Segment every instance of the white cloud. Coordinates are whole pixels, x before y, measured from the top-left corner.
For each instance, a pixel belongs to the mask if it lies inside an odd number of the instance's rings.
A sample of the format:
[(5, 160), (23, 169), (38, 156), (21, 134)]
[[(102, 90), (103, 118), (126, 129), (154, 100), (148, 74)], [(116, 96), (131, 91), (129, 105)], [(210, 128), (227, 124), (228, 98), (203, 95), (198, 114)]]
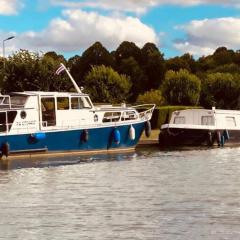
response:
[(133, 12), (139, 14), (146, 12), (150, 8), (157, 6), (169, 4), (181, 6), (188, 6), (206, 4), (217, 4), (229, 6), (240, 7), (240, 1), (238, 0), (182, 0), (113, 0), (85, 0), (87, 1), (81, 0), (75, 0), (77, 1), (71, 0), (51, 0), (52, 5), (58, 5), (63, 6), (69, 8), (82, 8), (84, 7), (97, 9), (112, 10), (127, 12)]
[(123, 40), (135, 42), (138, 46), (142, 46), (147, 42), (151, 42), (158, 43), (158, 37), (154, 30), (150, 27), (142, 23), (138, 18), (126, 16), (124, 17), (103, 16), (94, 12), (87, 12), (80, 10), (67, 10), (63, 12), (63, 17), (54, 19), (52, 20), (47, 28), (41, 32), (37, 32), (31, 31), (23, 33), (17, 36), (14, 41), (19, 48), (25, 48), (36, 51), (46, 51), (53, 50), (61, 52), (79, 51), (88, 47), (96, 41), (100, 41), (105, 46), (110, 49), (116, 48)]
[(184, 31), (185, 30), (187, 35), (185, 40), (180, 40), (175, 43), (175, 47), (182, 52), (188, 52), (199, 56), (213, 53), (218, 47), (224, 46), (233, 49), (239, 49), (240, 35), (240, 18), (232, 18), (231, 17), (227, 18), (207, 19), (197, 21), (193, 21), (186, 25), (181, 27)]
[(23, 5), (20, 0), (0, 0), (0, 15), (13, 15), (17, 14), (19, 9), (22, 7), (23, 7)]

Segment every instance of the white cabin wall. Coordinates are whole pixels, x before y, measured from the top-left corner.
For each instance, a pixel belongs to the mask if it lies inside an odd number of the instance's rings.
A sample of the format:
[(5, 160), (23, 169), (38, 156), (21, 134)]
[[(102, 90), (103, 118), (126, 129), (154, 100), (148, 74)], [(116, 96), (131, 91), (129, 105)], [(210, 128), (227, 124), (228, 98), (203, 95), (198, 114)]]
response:
[[(216, 128), (223, 129), (234, 129), (238, 128), (239, 130), (240, 124), (240, 114), (236, 112), (232, 111), (231, 113), (230, 111), (222, 112), (218, 111), (220, 112), (216, 112)], [(226, 116), (227, 117), (234, 117), (235, 119), (236, 125), (235, 127), (231, 127), (227, 126)]]
[[(38, 131), (39, 131), (39, 113), (37, 109), (25, 109), (21, 110), (18, 110), (17, 113), (15, 120), (9, 133), (13, 134), (18, 133), (32, 133)], [(21, 118), (21, 112), (24, 111), (26, 112), (26, 118), (24, 119)]]
[[(202, 116), (213, 116), (213, 112), (211, 110), (201, 109), (191, 109), (189, 110), (184, 110), (177, 112), (179, 111), (174, 112), (172, 115), (170, 122), (170, 124), (174, 124), (174, 118), (177, 117), (185, 117), (185, 124), (188, 125), (201, 125), (202, 123)], [(178, 114), (175, 113), (178, 112)]]
[(29, 96), (25, 104), (24, 108), (33, 108), (37, 109), (39, 108), (38, 101), (38, 96)]
[(77, 109), (73, 110), (56, 110), (56, 125), (59, 127), (72, 127), (76, 126), (92, 124), (94, 122), (93, 120), (93, 116), (94, 116), (93, 112), (89, 112), (89, 109)]
[[(16, 117), (12, 125), (11, 129), (9, 133), (13, 134), (18, 133), (30, 133), (34, 132), (39, 131), (39, 117), (38, 100), (38, 96), (29, 96), (25, 104), (25, 105), (24, 109), (20, 109), (16, 110), (18, 112), (17, 113)], [(24, 111), (26, 112), (26, 117), (23, 119), (21, 116), (21, 112)]]

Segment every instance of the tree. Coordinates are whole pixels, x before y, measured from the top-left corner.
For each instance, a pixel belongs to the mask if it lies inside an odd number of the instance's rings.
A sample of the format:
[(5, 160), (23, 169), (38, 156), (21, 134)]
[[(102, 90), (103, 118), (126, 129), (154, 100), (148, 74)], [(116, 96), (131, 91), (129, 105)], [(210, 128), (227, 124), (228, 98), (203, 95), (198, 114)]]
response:
[(221, 47), (217, 48), (213, 55), (213, 58), (216, 63), (216, 66), (227, 64), (233, 63), (234, 61), (234, 56), (235, 54), (233, 50), (229, 50), (225, 47)]
[(143, 94), (140, 94), (138, 97), (136, 102), (140, 104), (151, 103), (156, 104), (158, 106), (162, 105), (164, 102), (165, 101), (160, 90), (159, 89), (155, 90), (157, 89), (153, 89), (149, 91), (148, 91)]
[(126, 99), (131, 86), (129, 79), (129, 78), (124, 75), (120, 75), (110, 67), (107, 67), (103, 65), (101, 66), (96, 66), (92, 67), (91, 71), (86, 75), (85, 80), (85, 91), (89, 93), (94, 101), (97, 102), (104, 102), (119, 103), (125, 101)]
[(119, 74), (123, 74), (130, 77), (131, 84), (132, 86), (130, 92), (128, 96), (128, 100), (131, 102), (135, 102), (139, 94), (144, 92), (145, 91), (146, 91), (147, 82), (147, 78), (146, 76), (135, 59), (132, 57), (130, 57), (126, 59), (123, 59), (118, 69)]
[(6, 62), (6, 66), (4, 70), (4, 77), (2, 85), (4, 92), (19, 91), (28, 91), (26, 90), (35, 91), (39, 90), (46, 91), (51, 91), (49, 90), (57, 91), (66, 89), (69, 83), (70, 82), (63, 77), (58, 77), (55, 75), (55, 71), (59, 65), (60, 61), (54, 59), (48, 55), (42, 57), (35, 53), (30, 52), (26, 50), (21, 50), (12, 56), (8, 58)]
[(80, 56), (76, 56), (74, 57), (69, 59), (69, 63), (72, 74), (78, 85), (83, 85), (83, 80), (90, 70), (91, 70), (92, 66), (98, 66), (103, 65), (113, 67), (114, 65), (114, 59), (113, 57), (105, 47), (99, 42), (95, 42), (94, 44), (84, 51), (81, 57)]
[(236, 73), (240, 73), (240, 68), (237, 64), (233, 63), (229, 64), (226, 64), (218, 66), (212, 70), (209, 70), (209, 73), (232, 73), (230, 74)]
[(185, 69), (189, 71), (190, 73), (191, 69), (188, 62), (183, 58), (179, 57), (173, 57), (175, 58), (171, 58), (166, 61), (166, 66), (167, 70), (179, 71), (181, 69)]
[(51, 51), (44, 54), (45, 59), (46, 58), (50, 58), (54, 60), (55, 61), (60, 62), (66, 64), (66, 61), (63, 55), (59, 55), (55, 52), (53, 51)]
[(200, 93), (201, 87), (201, 83), (197, 76), (193, 74), (190, 74), (187, 70), (181, 69), (180, 71), (176, 72), (171, 70), (166, 73), (165, 79), (162, 85), (162, 92), (163, 96), (169, 104), (178, 105), (197, 105), (199, 100)]
[(121, 62), (123, 59), (127, 59), (131, 57), (132, 57), (140, 64), (142, 60), (141, 53), (141, 52), (140, 48), (136, 46), (136, 44), (132, 42), (125, 41), (121, 43), (114, 53), (115, 58), (117, 65), (118, 66)]
[(113, 57), (112, 56), (109, 52), (100, 42), (96, 42), (85, 51), (83, 53), (81, 58), (82, 72), (82, 77), (84, 77), (84, 75), (88, 73), (92, 66), (98, 66), (103, 65), (113, 67), (114, 63)]
[(203, 106), (207, 108), (212, 108), (210, 107), (215, 106), (218, 108), (227, 108), (227, 109), (239, 107), (239, 101), (240, 93), (239, 95), (240, 85), (240, 75), (238, 74), (234, 75), (229, 73), (212, 73), (207, 75), (206, 79), (202, 82), (202, 90), (201, 97), (200, 101)]
[(145, 90), (155, 89), (159, 88), (164, 78), (165, 72), (166, 71), (165, 66), (165, 62), (163, 56), (159, 51), (155, 44), (151, 43), (146, 43), (142, 49), (141, 48), (142, 60), (142, 68), (148, 78), (147, 83), (145, 87)]

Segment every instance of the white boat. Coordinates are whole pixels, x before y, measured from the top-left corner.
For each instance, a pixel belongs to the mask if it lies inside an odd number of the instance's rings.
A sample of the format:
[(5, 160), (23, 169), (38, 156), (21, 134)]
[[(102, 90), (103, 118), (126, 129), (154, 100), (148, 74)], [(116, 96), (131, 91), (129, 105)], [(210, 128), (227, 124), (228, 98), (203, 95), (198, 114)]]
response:
[(149, 133), (150, 129), (150, 122), (155, 105), (153, 104), (148, 104), (136, 106), (127, 106), (124, 104), (117, 106), (108, 105), (100, 106), (94, 106), (88, 94), (82, 93), (68, 71), (62, 63), (62, 67), (70, 77), (77, 91), (78, 92), (46, 92), (36, 91), (14, 92), (7, 95), (0, 95), (0, 153), (5, 156), (23, 153), (48, 152), (54, 152), (54, 153), (67, 151), (88, 152), (98, 152), (130, 149), (135, 147), (144, 129)]
[(240, 111), (236, 110), (227, 110), (215, 109), (214, 107), (211, 109), (190, 109), (178, 111), (173, 112), (169, 123), (163, 124), (159, 135), (159, 142), (160, 146), (200, 146), (204, 145), (209, 146), (216, 145), (221, 146), (225, 145), (240, 144)]

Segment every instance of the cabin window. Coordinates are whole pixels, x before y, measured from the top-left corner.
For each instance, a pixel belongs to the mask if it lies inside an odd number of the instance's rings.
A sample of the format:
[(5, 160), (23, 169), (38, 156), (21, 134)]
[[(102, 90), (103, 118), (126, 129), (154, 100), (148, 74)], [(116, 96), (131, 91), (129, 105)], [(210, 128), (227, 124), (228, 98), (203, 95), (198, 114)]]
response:
[(8, 111), (7, 113), (8, 127), (8, 132), (10, 130), (15, 119), (17, 114), (17, 111)]
[(86, 108), (91, 109), (92, 107), (91, 103), (88, 97), (72, 97), (71, 100), (71, 109), (81, 109)]
[(41, 98), (41, 102), (42, 116), (42, 124), (44, 127), (51, 126), (55, 126), (56, 124), (56, 120), (55, 103), (55, 98), (53, 97), (44, 97), (46, 98)]
[(57, 110), (68, 110), (69, 108), (69, 98), (67, 97), (57, 97)]
[(14, 108), (20, 108), (24, 107), (25, 104), (28, 97), (27, 96), (15, 95), (13, 96), (11, 96), (11, 107)]
[(88, 97), (85, 97), (81, 98), (83, 102), (83, 106), (84, 108), (88, 108), (91, 109), (92, 107), (91, 103)]
[(126, 111), (128, 112), (123, 112), (122, 118), (121, 119), (122, 121), (131, 120), (137, 119), (137, 116), (135, 111)]
[(201, 119), (201, 125), (214, 125), (214, 121), (213, 116), (202, 116)]
[(106, 112), (104, 115), (103, 120), (101, 121), (106, 122), (115, 122), (119, 121), (121, 114), (121, 112)]
[(185, 117), (181, 116), (178, 116), (174, 118), (174, 124), (185, 124)]
[(226, 123), (227, 127), (236, 127), (236, 124), (235, 117), (226, 117)]
[(6, 112), (0, 112), (0, 132), (5, 132), (6, 130)]
[(9, 106), (9, 104), (10, 100), (9, 102), (10, 97), (6, 96), (8, 97), (3, 96), (5, 97), (0, 97), (0, 108), (8, 108)]
[(82, 109), (83, 108), (83, 104), (80, 97), (72, 97), (71, 100), (71, 109)]

